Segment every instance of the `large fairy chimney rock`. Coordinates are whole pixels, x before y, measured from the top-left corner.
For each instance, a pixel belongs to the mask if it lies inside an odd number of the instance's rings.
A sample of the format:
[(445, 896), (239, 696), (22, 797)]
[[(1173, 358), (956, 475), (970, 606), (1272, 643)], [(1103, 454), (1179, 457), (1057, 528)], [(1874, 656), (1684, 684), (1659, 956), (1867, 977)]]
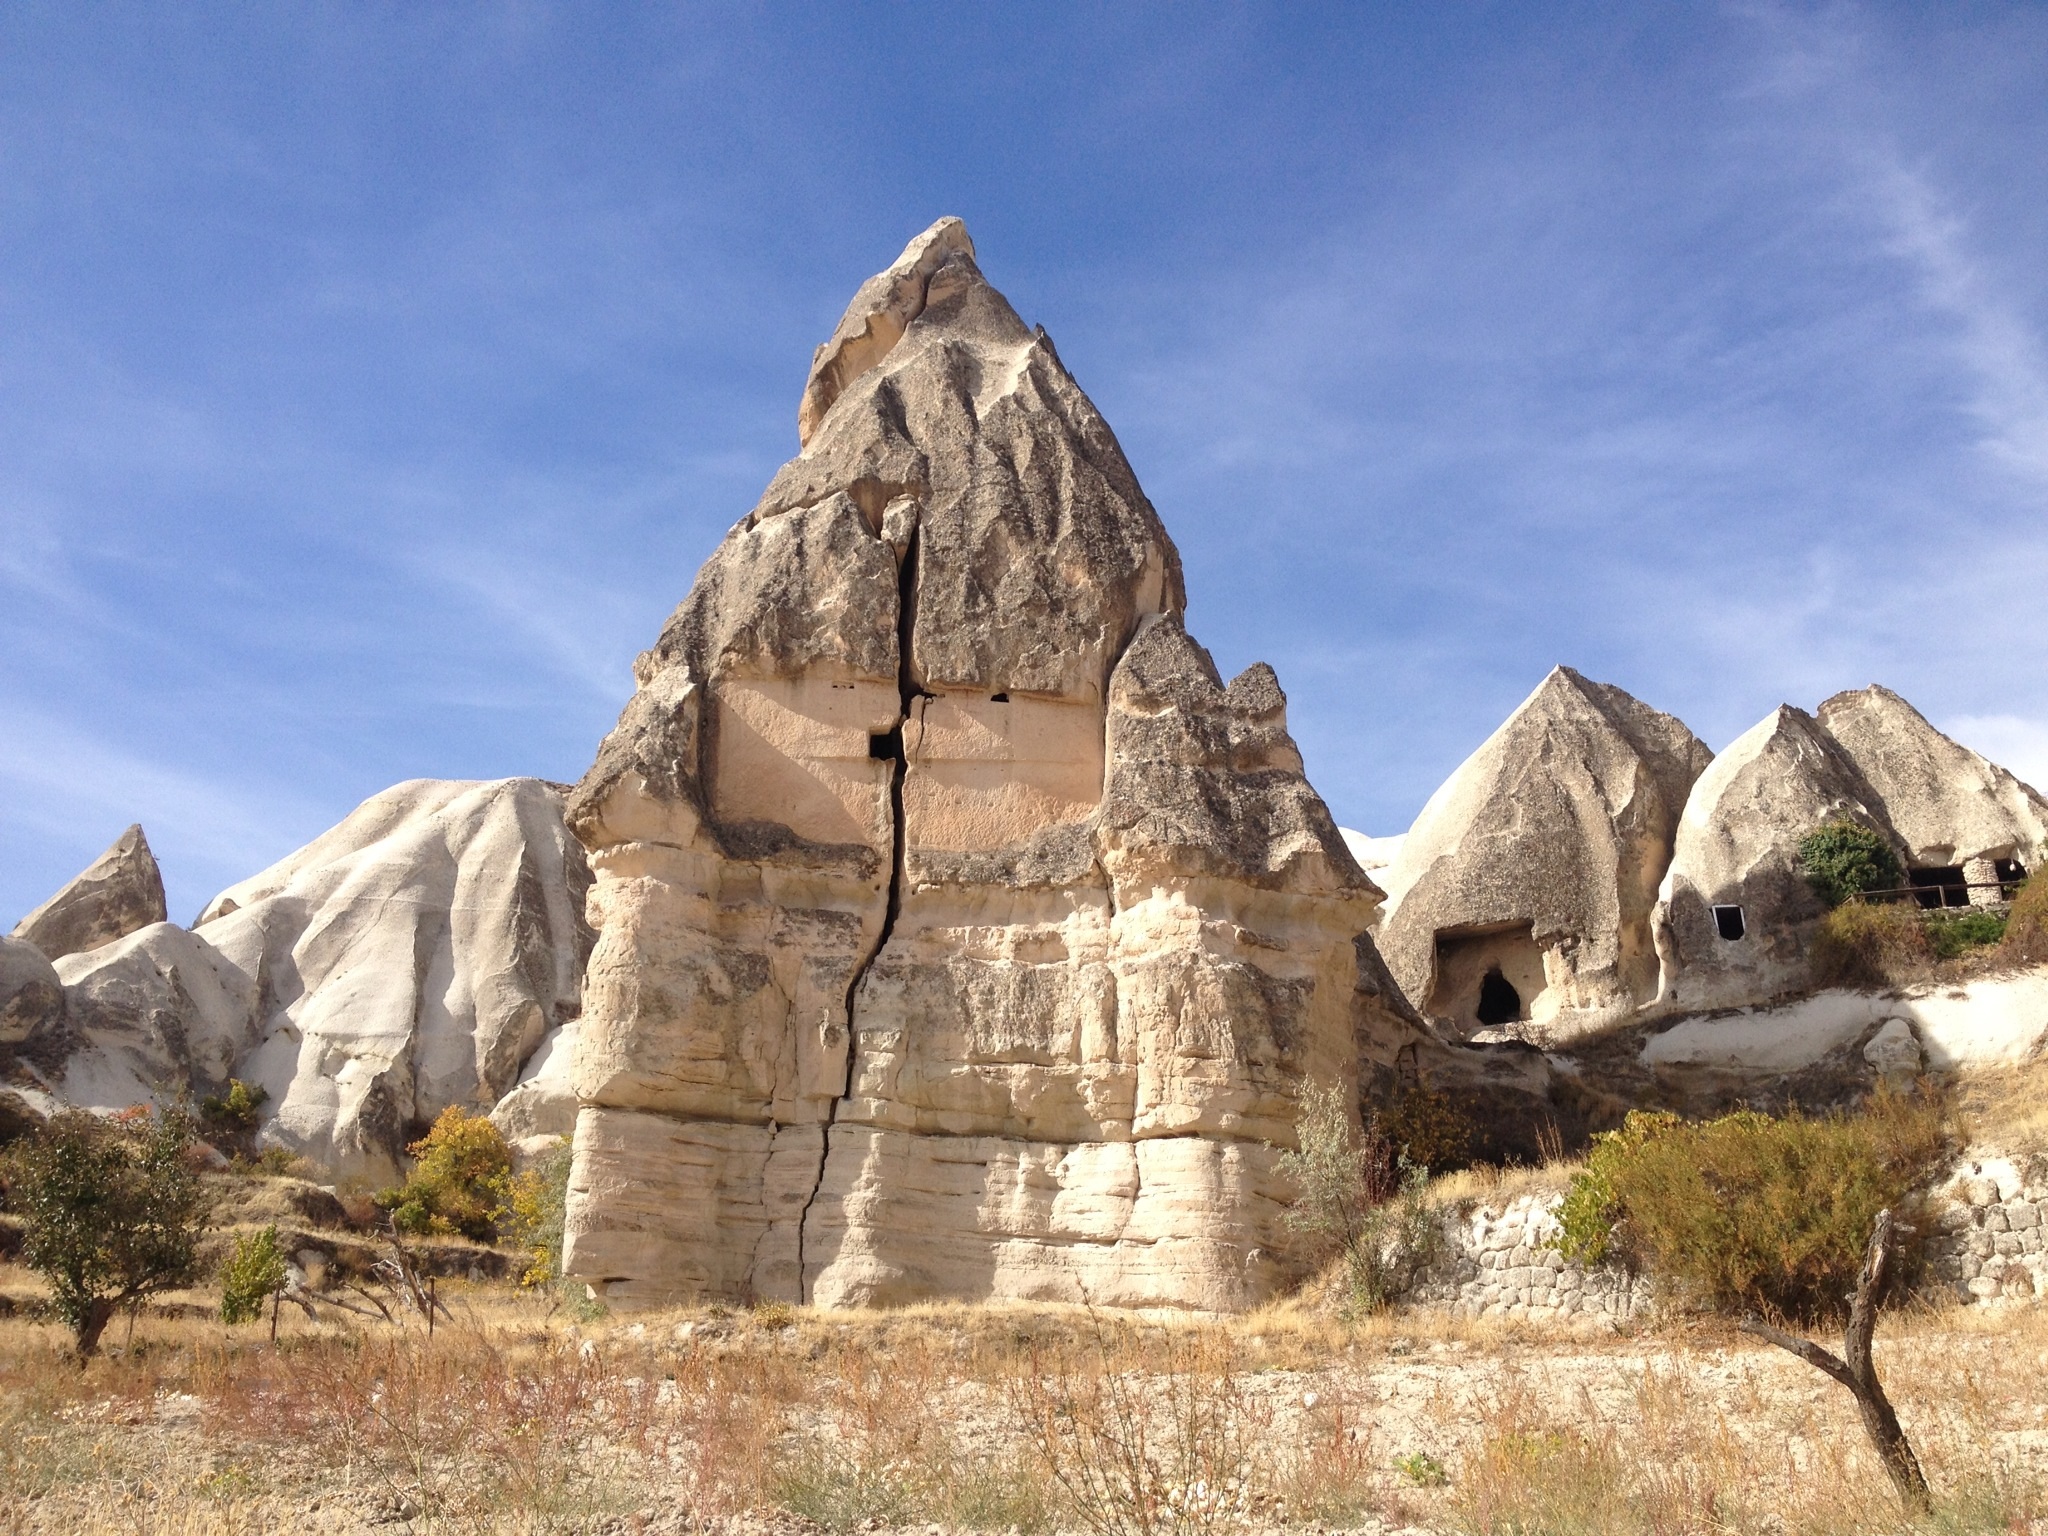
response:
[(56, 1022), (63, 1013), (62, 983), (51, 963), (38, 948), (25, 940), (0, 936), (0, 1047), (15, 1047)]
[(581, 846), (567, 832), (557, 790), (534, 779), (492, 782), (414, 780), (372, 797), (334, 828), (271, 868), (217, 895), (191, 931), (161, 922), (55, 966), (65, 986), (65, 1046), (45, 1085), (64, 1102), (105, 1109), (221, 1092), (231, 1076), (261, 1085), (268, 1094), (259, 1140), (311, 1158), (337, 1177), (390, 1178), (408, 1140), (450, 1104), (485, 1111), (515, 1087), (527, 1062), (574, 1023), (590, 934), (581, 913), (590, 877)]
[(1383, 1003), (1366, 929), (1379, 902), (1302, 773), (1272, 672), (1257, 666), (1226, 686), (1183, 628), (1180, 561), (1111, 432), (1052, 349), (984, 279), (962, 225), (947, 219), (865, 286), (814, 363), (800, 414), (801, 450), (724, 540), (636, 673), (639, 689), (569, 803), (572, 824), (591, 851), (598, 927), (574, 1076), (580, 1102), (568, 1222), (567, 1270), (620, 1302), (751, 1296), (847, 1305), (944, 1297), (1037, 1297), (1225, 1309), (1252, 1304), (1287, 1276), (1273, 1148), (1288, 1145), (1303, 1079), (1356, 1080), (1360, 1052), (1386, 1071), (1417, 1032)]
[(1980, 902), (1996, 899), (1995, 883), (2016, 864), (2031, 872), (2048, 856), (2048, 800), (2007, 771), (1936, 730), (1907, 700), (1880, 685), (1834, 695), (1818, 708), (1818, 721), (1855, 763), (1882, 804), (1882, 814), (1903, 845), (1909, 867), (1951, 870), (1975, 883), (1970, 895)]
[(1783, 705), (1728, 746), (1699, 777), (1681, 818), (1671, 865), (1663, 883), (1656, 923), (1662, 973), (1661, 1004), (1686, 1011), (1757, 1004), (1808, 989), (1810, 944), (1824, 907), (1801, 872), (1797, 844), (1807, 833), (1829, 820), (1848, 819), (1893, 839), (1878, 797), (1848, 754), (1811, 715)]
[(1489, 1029), (1540, 1043), (1558, 1043), (1625, 1017), (1656, 994), (1658, 973), (1651, 918), (1685, 799), (1712, 754), (1679, 720), (1651, 709), (1624, 692), (1559, 666), (1431, 798), (1402, 843), (1387, 880), (1395, 892), (1377, 928), (1378, 943), (1395, 978), (1422, 1010), (1461, 1038)]
[(87, 868), (17, 925), (12, 936), (31, 942), (51, 961), (100, 947), (167, 918), (162, 877), (140, 825), (132, 825)]

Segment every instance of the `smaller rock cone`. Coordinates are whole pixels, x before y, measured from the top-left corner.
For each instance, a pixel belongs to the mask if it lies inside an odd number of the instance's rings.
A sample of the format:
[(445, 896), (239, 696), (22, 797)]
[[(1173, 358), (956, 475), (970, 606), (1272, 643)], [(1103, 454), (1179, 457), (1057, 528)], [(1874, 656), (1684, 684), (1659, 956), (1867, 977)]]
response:
[(31, 942), (51, 961), (97, 948), (168, 918), (161, 873), (139, 824), (131, 825), (96, 861), (18, 924), (12, 936)]

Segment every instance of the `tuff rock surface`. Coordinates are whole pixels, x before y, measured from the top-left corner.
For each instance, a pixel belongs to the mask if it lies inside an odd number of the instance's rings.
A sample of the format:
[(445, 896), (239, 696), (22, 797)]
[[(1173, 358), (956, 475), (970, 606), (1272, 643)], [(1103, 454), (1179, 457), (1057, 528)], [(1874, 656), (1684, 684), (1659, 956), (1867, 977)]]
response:
[(73, 880), (17, 924), (13, 936), (31, 943), (51, 961), (95, 949), (167, 918), (162, 877), (140, 825), (131, 825), (109, 848)]
[(1040, 331), (1027, 327), (979, 271), (963, 225), (943, 219), (865, 286), (814, 360), (799, 416), (800, 451), (724, 541), (635, 673), (638, 689), (568, 804), (596, 875), (589, 908), (598, 927), (574, 1069), (577, 1115), (567, 1269), (618, 1301), (750, 1296), (846, 1305), (945, 1297), (1025, 1297), (1230, 1309), (1264, 1298), (1287, 1276), (1274, 1148), (1289, 1146), (1302, 1082), (1391, 1076), (1423, 1031), (1397, 1008), (1365, 931), (1380, 901), (1301, 772), (1277, 680), (1261, 665), (1226, 684), (1187, 632), (1178, 556), (1108, 428)]
[(2032, 871), (2048, 856), (2048, 799), (2004, 769), (1941, 733), (1899, 694), (1875, 685), (1833, 696), (1818, 706), (1817, 720), (1859, 770), (1909, 866), (1966, 866), (1981, 861), (2016, 860)]
[(17, 1045), (61, 1019), (64, 1003), (62, 984), (53, 966), (40, 949), (24, 939), (0, 936), (0, 1047)]
[[(1798, 841), (1824, 822), (1843, 818), (1892, 838), (1879, 799), (1851, 757), (1815, 717), (1786, 704), (1731, 743), (1699, 778), (1680, 820), (1671, 863), (1663, 881), (1656, 921), (1662, 979), (1659, 1002), (1683, 1010), (1743, 1006), (1810, 989), (1810, 948), (1824, 905), (1801, 872)], [(1740, 907), (1740, 937), (1722, 937), (1713, 910), (1718, 906)]]
[(589, 878), (581, 848), (565, 830), (558, 791), (534, 779), (492, 782), (412, 781), (377, 795), (304, 849), (213, 899), (191, 931), (161, 921), (55, 965), (64, 989), (61, 1023), (43, 1028), (29, 1064), (55, 1099), (96, 1109), (220, 1092), (232, 1076), (261, 1085), (269, 1095), (258, 1140), (310, 1157), (338, 1176), (390, 1177), (409, 1137), (451, 1103), (487, 1110), (514, 1088), (525, 1066), (575, 1018), (590, 935), (580, 912)]
[[(1659, 972), (1651, 919), (1680, 814), (1711, 753), (1683, 724), (1622, 692), (1560, 666), (1433, 795), (1400, 845), (1385, 878), (1392, 895), (1375, 932), (1386, 963), (1408, 997), (1458, 1038), (1501, 1027), (1517, 1037), (1554, 1044), (1627, 1017), (1656, 996)], [(1505, 1018), (1482, 1007), (1491, 975), (1512, 989)]]

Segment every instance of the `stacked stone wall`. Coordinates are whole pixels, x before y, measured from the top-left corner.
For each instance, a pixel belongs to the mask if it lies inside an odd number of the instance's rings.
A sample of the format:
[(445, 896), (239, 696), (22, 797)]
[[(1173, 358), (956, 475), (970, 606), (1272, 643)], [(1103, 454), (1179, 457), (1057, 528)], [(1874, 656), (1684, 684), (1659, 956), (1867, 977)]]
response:
[[(1613, 1263), (1590, 1267), (1568, 1260), (1551, 1244), (1559, 1230), (1556, 1212), (1563, 1192), (1547, 1192), (1445, 1211), (1442, 1220), (1442, 1244), (1437, 1260), (1409, 1297), (1409, 1304), (1448, 1311), (1457, 1316), (1598, 1329), (1649, 1318), (1656, 1308), (1651, 1282)], [(1965, 1158), (1937, 1190), (1937, 1223), (1928, 1245), (1925, 1292), (1966, 1305), (2048, 1303), (2048, 1154), (2017, 1158), (1981, 1153)]]
[(1930, 1261), (1932, 1288), (1948, 1291), (1964, 1304), (1989, 1305), (2048, 1301), (2048, 1156), (2036, 1154), (2021, 1159), (1987, 1154), (1966, 1160), (1942, 1191), (1950, 1200), (1940, 1213)]

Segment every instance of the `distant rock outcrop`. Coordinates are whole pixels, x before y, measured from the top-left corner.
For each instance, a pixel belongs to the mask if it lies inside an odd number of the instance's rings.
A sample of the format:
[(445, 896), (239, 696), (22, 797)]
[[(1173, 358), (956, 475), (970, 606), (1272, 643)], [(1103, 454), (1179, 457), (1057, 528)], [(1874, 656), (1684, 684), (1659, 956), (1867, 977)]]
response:
[(1649, 708), (1622, 691), (1560, 666), (1433, 795), (1400, 846), (1387, 877), (1393, 896), (1376, 930), (1380, 948), (1399, 985), (1422, 1010), (1464, 1038), (1489, 1028), (1552, 1044), (1627, 1017), (1657, 994), (1658, 968), (1651, 919), (1679, 816), (1711, 753), (1679, 720)]
[(162, 876), (139, 824), (130, 826), (97, 860), (17, 925), (13, 936), (30, 942), (51, 961), (89, 951), (167, 919)]
[(863, 288), (814, 362), (800, 414), (801, 449), (711, 558), (636, 675), (640, 687), (570, 801), (571, 822), (592, 852), (598, 925), (575, 1072), (579, 1112), (567, 1268), (622, 1302), (705, 1295), (884, 1304), (926, 1297), (1029, 1297), (1227, 1309), (1265, 1298), (1287, 1274), (1274, 1147), (1289, 1145), (1302, 1082), (1387, 1079), (1424, 1033), (1393, 1006), (1365, 931), (1379, 902), (1303, 775), (1273, 673), (1257, 666), (1226, 685), (1183, 627), (1180, 560), (1109, 430), (1052, 349), (985, 280), (958, 220), (940, 221)]
[(451, 1103), (486, 1111), (514, 1087), (526, 1063), (576, 1016), (590, 935), (581, 913), (589, 873), (580, 847), (565, 829), (558, 792), (535, 779), (485, 783), (415, 780), (374, 796), (339, 825), (277, 865), (215, 897), (191, 931), (161, 922), (56, 964), (65, 989), (64, 1042), (45, 1084), (63, 1101), (99, 1108), (220, 1091), (231, 1076), (258, 1083), (269, 1093), (259, 1140), (308, 1156), (338, 1176), (392, 1174), (408, 1137)]

